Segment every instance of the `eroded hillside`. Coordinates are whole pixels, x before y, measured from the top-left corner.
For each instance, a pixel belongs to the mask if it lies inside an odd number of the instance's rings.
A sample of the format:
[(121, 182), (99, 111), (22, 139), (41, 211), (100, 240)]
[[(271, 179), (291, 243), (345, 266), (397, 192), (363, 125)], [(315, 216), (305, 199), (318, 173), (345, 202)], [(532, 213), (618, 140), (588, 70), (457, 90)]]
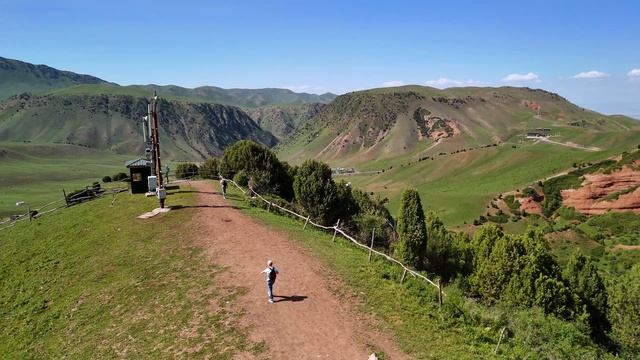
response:
[[(142, 154), (143, 150), (141, 119), (146, 114), (148, 101), (146, 98), (123, 95), (52, 95), (34, 96), (26, 93), (12, 98), (0, 104), (0, 140), (67, 143), (76, 144), (123, 154)], [(211, 156), (220, 155), (225, 147), (241, 139), (250, 139), (270, 147), (276, 144), (277, 140), (274, 136), (260, 128), (247, 114), (237, 107), (206, 103), (197, 103), (173, 100), (159, 100), (159, 115), (162, 150), (167, 157), (179, 160), (186, 159), (201, 159)]]

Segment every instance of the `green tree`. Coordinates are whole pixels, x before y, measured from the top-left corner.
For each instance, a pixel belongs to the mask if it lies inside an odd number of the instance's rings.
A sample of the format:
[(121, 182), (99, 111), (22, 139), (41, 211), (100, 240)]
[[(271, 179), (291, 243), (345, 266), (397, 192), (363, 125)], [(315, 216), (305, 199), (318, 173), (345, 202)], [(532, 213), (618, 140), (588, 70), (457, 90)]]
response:
[(507, 301), (514, 305), (525, 307), (539, 306), (548, 314), (553, 314), (568, 317), (572, 309), (572, 303), (569, 290), (563, 283), (559, 266), (550, 253), (547, 242), (540, 231), (529, 230), (520, 236), (518, 240), (524, 245), (525, 255), (515, 259), (516, 274), (510, 280), (504, 296)]
[(202, 178), (209, 179), (213, 179), (218, 178), (219, 173), (218, 166), (220, 161), (216, 158), (208, 158), (200, 165), (199, 169), (199, 173)]
[(336, 185), (331, 176), (331, 168), (324, 163), (313, 160), (307, 160), (299, 167), (294, 180), (293, 187), (296, 201), (304, 210), (308, 215), (326, 225), (332, 223), (336, 217), (332, 212), (338, 199)]
[(120, 172), (112, 176), (111, 177), (112, 181), (120, 181), (124, 180), (128, 178), (128, 174), (127, 174), (123, 172)]
[(495, 302), (501, 298), (510, 281), (517, 273), (518, 259), (527, 254), (523, 243), (514, 235), (505, 234), (494, 225), (483, 226), (483, 227), (474, 237), (473, 243), (476, 250), (474, 262), (475, 266), (474, 272), (470, 279), (471, 288), (478, 293), (489, 303)]
[(276, 194), (286, 199), (291, 199), (293, 196), (292, 184), (293, 180), (290, 176), (290, 167), (284, 165), (277, 158), (273, 152), (264, 146), (249, 140), (243, 140), (235, 143), (225, 150), (222, 158), (219, 163), (219, 171), (226, 178), (233, 178), (239, 171), (243, 170), (249, 178), (253, 178), (256, 186), (255, 190), (261, 192), (267, 192)]
[(468, 274), (471, 270), (472, 259), (470, 245), (467, 237), (463, 233), (458, 234), (448, 231), (445, 227), (443, 223), (433, 212), (429, 212), (426, 217), (426, 223), (428, 238), (426, 253), (426, 260), (425, 267), (427, 271), (441, 276), (446, 283), (458, 274)]
[(539, 306), (548, 314), (555, 314), (563, 316), (569, 316), (572, 304), (569, 291), (562, 281), (559, 268), (557, 264), (549, 252), (547, 243), (540, 232), (534, 231), (528, 231), (520, 236), (504, 234), (494, 227), (487, 227), (474, 237), (474, 246), (476, 250), (475, 269), (470, 281), (472, 288), (480, 294), (486, 301), (491, 302), (502, 300), (514, 306), (525, 307)]
[(198, 167), (196, 164), (192, 163), (180, 163), (177, 167), (175, 173), (176, 178), (180, 179), (194, 177), (198, 175)]
[(419, 194), (416, 190), (409, 189), (402, 192), (400, 213), (398, 221), (398, 227), (399, 241), (395, 249), (396, 255), (404, 262), (420, 270), (424, 268), (426, 257), (425, 255), (427, 247), (427, 231), (425, 222), (425, 218)]
[(636, 358), (640, 357), (640, 264), (636, 264), (628, 271), (613, 283), (608, 301), (610, 305), (609, 318), (612, 328), (612, 334), (614, 338), (620, 346), (625, 356), (629, 358)]
[(396, 235), (394, 227), (395, 222), (389, 211), (385, 205), (387, 199), (380, 198), (380, 196), (372, 196), (367, 192), (357, 189), (352, 189), (351, 194), (355, 207), (351, 230), (359, 235), (356, 237), (368, 245), (370, 240), (371, 233), (375, 228), (375, 237), (374, 242), (375, 246), (382, 246), (387, 249), (391, 242), (396, 239)]
[(607, 299), (607, 294), (604, 282), (600, 276), (595, 265), (590, 258), (578, 253), (574, 253), (565, 267), (563, 274), (564, 279), (572, 293), (577, 297), (576, 302), (578, 306), (583, 308), (587, 315), (592, 335), (599, 340), (604, 340), (605, 333), (609, 331), (610, 327), (606, 314), (608, 306)]

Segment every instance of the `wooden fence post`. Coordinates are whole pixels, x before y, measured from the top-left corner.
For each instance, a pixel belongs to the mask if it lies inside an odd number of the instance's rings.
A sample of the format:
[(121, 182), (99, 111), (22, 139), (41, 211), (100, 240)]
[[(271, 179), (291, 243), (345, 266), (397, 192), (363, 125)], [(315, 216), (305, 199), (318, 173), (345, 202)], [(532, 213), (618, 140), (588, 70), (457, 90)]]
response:
[(32, 213), (29, 205), (28, 210), (28, 214), (30, 224), (32, 220)]
[(369, 254), (368, 261), (371, 261), (373, 246), (374, 242), (375, 230), (375, 226), (372, 231), (372, 235), (370, 249)]
[(439, 278), (438, 281), (438, 300), (439, 306), (442, 306), (443, 302), (442, 297), (442, 291), (441, 282)]
[(335, 242), (335, 239), (337, 234), (337, 230), (339, 226), (340, 222), (340, 219), (338, 219), (337, 223), (334, 229), (334, 233), (333, 235), (332, 242)]
[(406, 276), (407, 271), (408, 270), (404, 269), (403, 274), (400, 281), (400, 284), (403, 284), (403, 282)]
[(271, 206), (272, 205), (271, 200), (268, 205), (268, 210), (267, 208), (268, 212), (270, 212)]
[(62, 189), (65, 200), (66, 205), (68, 208), (69, 204), (69, 201), (65, 191), (64, 188)]
[(306, 227), (310, 219), (310, 214), (307, 218), (303, 227), (303, 230), (306, 230)]
[(506, 327), (503, 327), (500, 335), (499, 340), (496, 347), (494, 351), (494, 354), (497, 354), (499, 347), (505, 331)]

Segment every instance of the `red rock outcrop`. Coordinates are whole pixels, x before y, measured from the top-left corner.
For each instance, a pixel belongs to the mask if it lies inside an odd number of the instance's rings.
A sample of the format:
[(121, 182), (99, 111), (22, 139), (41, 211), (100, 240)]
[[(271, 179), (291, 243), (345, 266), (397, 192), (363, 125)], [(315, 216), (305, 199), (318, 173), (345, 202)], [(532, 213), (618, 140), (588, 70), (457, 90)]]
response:
[(538, 113), (541, 111), (541, 105), (533, 101), (526, 100), (522, 100), (522, 105)]
[(520, 205), (520, 210), (526, 211), (527, 213), (532, 214), (542, 214), (542, 208), (541, 204), (533, 200), (533, 198), (529, 197), (525, 197), (523, 198), (518, 198), (517, 200), (519, 201)]
[[(602, 214), (609, 210), (616, 211), (626, 211), (630, 210), (640, 214), (640, 172), (627, 167), (610, 174), (589, 174), (584, 176), (584, 180), (580, 188), (564, 190), (561, 192), (563, 199), (563, 204), (569, 206), (576, 208), (579, 212), (587, 214)], [(625, 194), (620, 194), (617, 199), (607, 200), (605, 198), (610, 195), (628, 190), (636, 187), (635, 190)]]

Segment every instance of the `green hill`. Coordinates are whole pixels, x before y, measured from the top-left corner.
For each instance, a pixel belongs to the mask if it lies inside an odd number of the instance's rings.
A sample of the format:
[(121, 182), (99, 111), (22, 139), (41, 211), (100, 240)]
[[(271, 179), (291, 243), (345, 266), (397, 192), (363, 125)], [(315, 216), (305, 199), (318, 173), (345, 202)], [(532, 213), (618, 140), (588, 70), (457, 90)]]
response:
[[(507, 87), (499, 88), (454, 88), (443, 90), (418, 86), (406, 86), (395, 88), (374, 89), (342, 95), (330, 104), (312, 121), (302, 126), (290, 140), (281, 145), (280, 153), (285, 159), (293, 161), (311, 157), (318, 157), (330, 163), (349, 165), (356, 165), (405, 156), (415, 156), (449, 151), (519, 139), (528, 131), (540, 128), (551, 129), (551, 139), (563, 142), (573, 142), (587, 146), (596, 146), (601, 134), (640, 129), (640, 123), (630, 118), (622, 116), (607, 116), (578, 107), (558, 95), (543, 90)], [(433, 151), (425, 150), (432, 147)]]
[[(0, 105), (0, 141), (29, 141), (43, 143), (61, 143), (76, 144), (120, 154), (144, 154), (144, 147), (142, 138), (141, 119), (147, 112), (148, 98), (113, 94), (83, 94), (73, 95), (65, 90), (51, 94), (37, 96), (26, 94), (12, 97)], [(274, 146), (278, 140), (269, 133), (264, 131), (245, 113), (237, 107), (208, 103), (196, 103), (184, 101), (160, 99), (159, 114), (161, 130), (161, 144), (164, 156), (174, 160), (201, 159), (214, 155), (220, 155), (223, 149), (237, 140), (250, 139), (268, 146)]]
[[(328, 105), (313, 119), (303, 125), (277, 148), (280, 158), (296, 164), (308, 158), (318, 158), (334, 166), (355, 168), (360, 171), (370, 171), (345, 178), (358, 186), (390, 198), (390, 209), (397, 209), (400, 192), (407, 187), (415, 187), (420, 191), (425, 207), (435, 211), (450, 225), (461, 225), (481, 215), (494, 196), (570, 168), (573, 163), (600, 160), (636, 147), (640, 136), (640, 122), (624, 116), (607, 116), (578, 107), (560, 96), (546, 91), (526, 88), (454, 88), (443, 90), (418, 86), (377, 89), (344, 94)], [(526, 139), (526, 133), (538, 129), (549, 129), (549, 138)]]
[(245, 110), (260, 126), (263, 129), (270, 132), (281, 140), (285, 139), (293, 133), (299, 127), (313, 119), (326, 105), (322, 103), (306, 103), (304, 104), (266, 105), (254, 108), (245, 108)]
[(16, 60), (0, 57), (0, 99), (4, 99), (12, 95), (27, 92), (46, 91), (59, 88), (82, 84), (106, 84), (106, 81), (93, 76), (79, 74), (68, 71), (63, 71), (44, 65), (36, 65)]
[(84, 75), (60, 70), (44, 65), (37, 65), (17, 60), (0, 57), (0, 100), (25, 92), (46, 92), (57, 89), (68, 88), (61, 93), (78, 95), (93, 94), (114, 94), (147, 97), (155, 91), (162, 96), (174, 99), (189, 99), (193, 101), (202, 101), (250, 108), (268, 105), (304, 104), (309, 103), (327, 103), (333, 100), (337, 95), (331, 93), (327, 93), (319, 95), (306, 93), (297, 93), (287, 89), (275, 88), (251, 89), (225, 89), (213, 86), (203, 86), (191, 89), (173, 85), (138, 85), (122, 86), (88, 75)]
[(296, 93), (287, 89), (270, 88), (264, 89), (226, 89), (210, 86), (205, 86), (191, 89), (173, 85), (162, 86), (158, 85), (136, 85), (122, 86), (114, 84), (94, 84), (73, 86), (52, 92), (59, 95), (109, 94), (114, 95), (147, 96), (155, 91), (161, 96), (167, 98), (230, 105), (245, 108), (252, 108), (271, 105), (294, 105), (318, 103), (327, 103), (334, 99), (336, 95), (329, 93), (321, 95), (302, 93)]

